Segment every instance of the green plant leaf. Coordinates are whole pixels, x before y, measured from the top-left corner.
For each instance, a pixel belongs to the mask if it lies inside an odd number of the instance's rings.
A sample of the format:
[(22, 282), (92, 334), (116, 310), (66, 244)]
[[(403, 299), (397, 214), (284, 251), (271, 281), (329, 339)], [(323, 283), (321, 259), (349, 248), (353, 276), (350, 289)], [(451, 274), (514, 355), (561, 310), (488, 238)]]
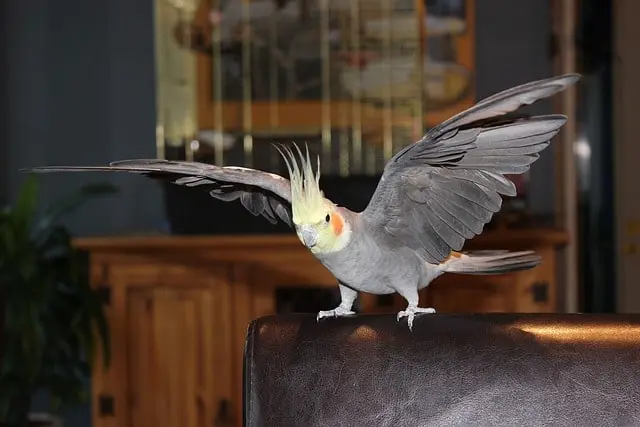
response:
[(36, 211), (38, 197), (39, 187), (37, 179), (35, 175), (29, 174), (20, 189), (17, 200), (12, 211), (11, 217), (13, 225), (19, 233), (28, 231)]
[[(106, 369), (110, 367), (111, 361), (111, 356), (112, 352), (111, 349), (110, 330), (109, 330), (107, 317), (102, 309), (95, 309), (94, 324), (101, 342), (102, 352), (103, 368)], [(102, 305), (98, 300), (96, 306), (102, 307)], [(93, 366), (93, 359), (91, 362), (91, 366)]]
[(104, 310), (96, 291), (90, 285), (87, 255), (73, 247), (71, 233), (58, 221), (92, 197), (113, 194), (116, 187), (101, 184), (86, 186), (71, 196), (49, 206), (43, 217), (35, 221), (37, 190), (33, 177), (23, 187), (14, 207), (5, 208), (0, 215), (0, 290), (4, 297), (4, 318), (2, 339), (0, 343), (2, 358), (0, 365), (0, 405), (19, 399), (37, 389), (48, 390), (52, 398), (57, 399), (64, 405), (77, 403), (86, 389), (86, 384), (98, 345), (102, 348), (105, 367), (110, 364), (110, 346), (108, 326)]
[(60, 409), (63, 403), (62, 399), (59, 396), (55, 395), (50, 398), (50, 409), (54, 412), (58, 412)]

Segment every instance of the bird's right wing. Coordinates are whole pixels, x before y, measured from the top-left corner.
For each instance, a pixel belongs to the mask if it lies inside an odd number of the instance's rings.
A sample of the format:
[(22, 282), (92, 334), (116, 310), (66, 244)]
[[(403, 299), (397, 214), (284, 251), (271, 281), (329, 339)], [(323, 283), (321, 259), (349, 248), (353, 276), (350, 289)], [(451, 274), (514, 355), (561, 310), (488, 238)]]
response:
[(24, 171), (38, 173), (65, 172), (94, 172), (98, 171), (135, 173), (151, 178), (189, 187), (198, 187), (205, 190), (214, 198), (225, 201), (231, 201), (239, 199), (242, 205), (255, 216), (261, 215), (273, 224), (280, 220), (292, 227), (291, 212), (291, 196), (290, 181), (282, 176), (254, 169), (231, 166), (221, 167), (204, 163), (181, 161), (173, 161), (158, 159), (134, 159), (113, 162), (106, 166), (50, 166), (30, 168)]

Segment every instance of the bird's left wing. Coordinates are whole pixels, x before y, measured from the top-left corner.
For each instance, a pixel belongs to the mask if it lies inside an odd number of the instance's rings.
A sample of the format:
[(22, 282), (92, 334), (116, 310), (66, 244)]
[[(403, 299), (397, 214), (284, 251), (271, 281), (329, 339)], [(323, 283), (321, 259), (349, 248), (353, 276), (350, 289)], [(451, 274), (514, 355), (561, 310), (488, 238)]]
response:
[(273, 224), (280, 220), (292, 227), (291, 216), (291, 196), (290, 181), (282, 176), (254, 169), (231, 166), (221, 167), (204, 163), (155, 159), (134, 159), (113, 162), (106, 166), (49, 166), (24, 169), (24, 171), (37, 173), (95, 171), (118, 172), (125, 172), (143, 175), (150, 178), (188, 187), (198, 187), (206, 191), (214, 198), (225, 201), (233, 201), (239, 199), (242, 205), (255, 216), (261, 215)]
[(525, 173), (539, 157), (539, 153), (544, 150), (566, 121), (566, 117), (558, 115), (536, 116), (527, 118), (505, 119), (505, 114), (512, 113), (522, 106), (550, 96), (566, 88), (578, 80), (579, 75), (571, 74), (533, 82), (503, 91), (484, 100), (430, 130), (422, 139), (398, 152), (387, 164), (377, 188), (368, 206), (360, 215), (369, 230), (392, 247), (408, 247), (416, 251), (425, 261), (435, 264), (442, 262), (454, 251), (461, 250), (466, 240), (478, 235), (501, 207), (503, 195), (516, 196), (515, 185), (504, 175)]

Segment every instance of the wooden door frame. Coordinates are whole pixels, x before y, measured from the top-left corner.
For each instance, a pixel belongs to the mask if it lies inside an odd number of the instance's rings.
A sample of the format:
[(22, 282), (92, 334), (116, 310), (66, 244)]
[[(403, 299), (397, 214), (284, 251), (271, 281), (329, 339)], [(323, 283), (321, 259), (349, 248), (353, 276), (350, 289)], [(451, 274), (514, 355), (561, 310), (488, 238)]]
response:
[[(566, 312), (577, 312), (579, 308), (578, 253), (578, 184), (574, 150), (574, 143), (577, 133), (577, 91), (575, 85), (557, 96), (554, 100), (554, 112), (566, 115), (569, 119), (557, 136), (558, 141), (554, 144), (555, 182), (555, 199), (556, 225), (568, 233), (568, 242), (561, 252), (562, 262), (558, 263), (560, 279), (559, 309)], [(557, 51), (554, 60), (554, 75), (576, 72), (577, 67), (575, 41), (578, 6), (576, 0), (564, 0), (560, 1), (550, 0), (553, 34), (557, 42)]]
[(628, 217), (638, 200), (630, 200), (628, 185), (634, 185), (634, 170), (630, 170), (628, 158), (633, 155), (633, 145), (638, 143), (637, 138), (639, 126), (636, 112), (637, 96), (640, 92), (637, 76), (640, 71), (640, 58), (637, 54), (637, 37), (640, 31), (636, 17), (640, 9), (640, 4), (634, 0), (619, 0), (613, 2), (613, 44), (614, 50), (612, 67), (613, 71), (613, 103), (614, 179), (616, 263), (616, 311), (623, 313), (640, 312), (640, 289), (628, 274), (628, 266), (634, 262), (635, 248), (631, 246), (639, 233), (640, 222), (636, 217)]

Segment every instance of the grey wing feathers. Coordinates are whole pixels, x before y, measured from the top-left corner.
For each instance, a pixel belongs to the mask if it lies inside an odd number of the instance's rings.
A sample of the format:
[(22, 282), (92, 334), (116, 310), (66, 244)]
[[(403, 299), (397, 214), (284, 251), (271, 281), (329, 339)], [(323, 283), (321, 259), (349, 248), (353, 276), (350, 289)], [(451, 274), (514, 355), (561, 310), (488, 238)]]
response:
[(515, 184), (503, 175), (525, 173), (567, 121), (566, 117), (559, 115), (536, 116), (525, 118), (499, 118), (523, 105), (554, 94), (577, 80), (575, 74), (530, 83), (503, 92), (486, 99), (428, 132), (422, 140), (406, 147), (395, 155), (387, 165), (379, 184), (368, 206), (361, 214), (371, 230), (392, 246), (407, 246), (413, 249), (429, 263), (441, 263), (453, 250), (460, 251), (467, 240), (481, 233), (484, 227), (501, 208), (503, 196), (516, 196)]
[(229, 166), (223, 167), (196, 162), (176, 161), (157, 159), (134, 159), (113, 162), (106, 166), (53, 166), (30, 168), (25, 171), (39, 173), (83, 171), (88, 172), (94, 171), (123, 172), (139, 174), (155, 179), (189, 187), (201, 187), (209, 193), (214, 198), (225, 201), (239, 200), (242, 205), (255, 216), (261, 215), (273, 224), (280, 220), (291, 226), (291, 215), (290, 184), (289, 180), (277, 175), (253, 169)]
[(531, 82), (508, 89), (488, 97), (480, 101), (472, 107), (454, 116), (427, 132), (426, 137), (433, 138), (451, 130), (476, 122), (506, 114), (515, 111), (524, 105), (530, 105), (541, 99), (550, 97), (574, 84), (580, 78), (580, 74), (568, 74)]

